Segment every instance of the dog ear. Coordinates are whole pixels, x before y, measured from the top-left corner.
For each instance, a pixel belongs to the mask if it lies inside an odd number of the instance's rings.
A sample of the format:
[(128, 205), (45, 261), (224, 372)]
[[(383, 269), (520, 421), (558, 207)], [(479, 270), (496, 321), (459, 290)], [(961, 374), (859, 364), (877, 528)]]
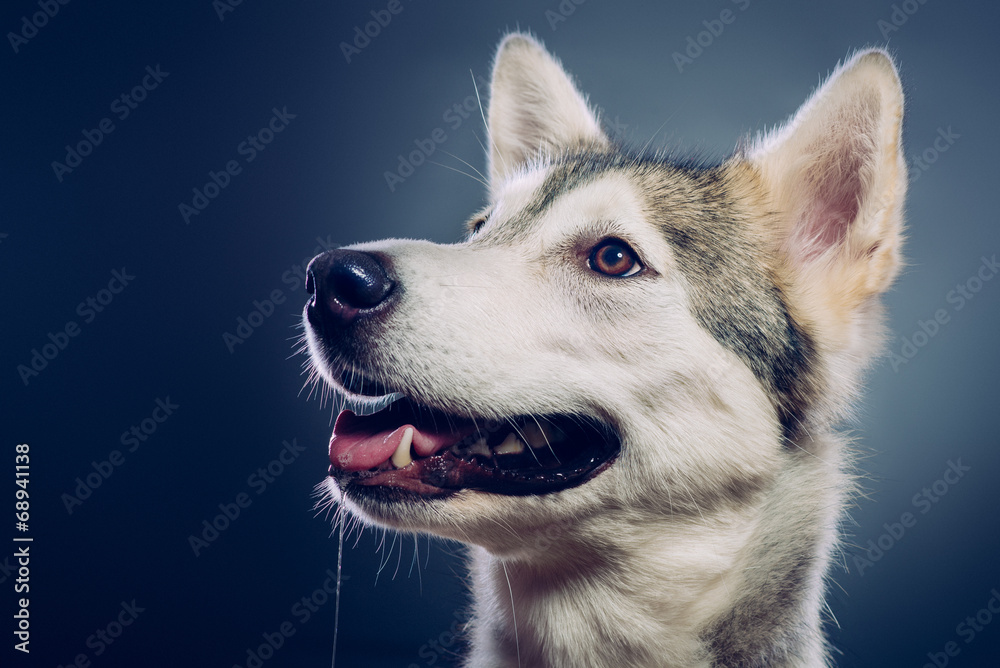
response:
[(832, 338), (826, 342), (837, 348), (852, 347), (852, 325), (864, 319), (870, 299), (888, 288), (901, 265), (902, 215), (907, 183), (906, 166), (901, 144), (903, 93), (896, 69), (887, 52), (875, 49), (858, 53), (841, 66), (817, 90), (788, 123), (754, 142), (745, 156), (760, 170), (769, 206), (775, 209), (779, 250), (779, 272), (795, 306)]
[(490, 180), (493, 187), (535, 156), (579, 145), (607, 145), (607, 138), (601, 130), (599, 121), (560, 64), (530, 35), (513, 33), (506, 36), (499, 45), (493, 68), (488, 118)]

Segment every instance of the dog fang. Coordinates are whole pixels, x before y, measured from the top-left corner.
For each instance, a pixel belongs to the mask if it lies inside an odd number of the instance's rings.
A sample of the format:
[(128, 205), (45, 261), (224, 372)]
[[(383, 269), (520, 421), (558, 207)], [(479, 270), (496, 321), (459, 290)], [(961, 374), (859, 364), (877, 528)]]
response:
[(396, 450), (392, 455), (391, 460), (394, 466), (399, 469), (406, 467), (413, 461), (411, 455), (410, 450), (414, 432), (413, 427), (409, 427), (404, 430), (402, 438)]
[(493, 448), (493, 452), (497, 455), (518, 454), (522, 453), (525, 447), (523, 442), (512, 431), (501, 444)]

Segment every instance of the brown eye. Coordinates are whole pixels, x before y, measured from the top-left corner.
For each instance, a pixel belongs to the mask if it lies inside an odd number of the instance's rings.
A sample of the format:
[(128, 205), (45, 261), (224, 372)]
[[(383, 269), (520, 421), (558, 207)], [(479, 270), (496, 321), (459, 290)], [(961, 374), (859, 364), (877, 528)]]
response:
[(626, 277), (634, 275), (642, 270), (643, 266), (636, 257), (634, 252), (629, 245), (620, 240), (611, 238), (603, 241), (593, 249), (589, 258), (590, 269), (602, 274), (613, 277)]

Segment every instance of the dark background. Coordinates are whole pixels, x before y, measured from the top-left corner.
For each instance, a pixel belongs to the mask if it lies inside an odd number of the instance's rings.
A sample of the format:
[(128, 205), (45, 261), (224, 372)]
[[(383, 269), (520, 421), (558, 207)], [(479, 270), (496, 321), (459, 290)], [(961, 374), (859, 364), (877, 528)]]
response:
[[(14, 445), (30, 443), (30, 530), (21, 535), (6, 514), (0, 556), (4, 665), (67, 666), (81, 653), (95, 666), (247, 666), (247, 654), (287, 622), (294, 631), (264, 666), (329, 666), (335, 606), (321, 591), (308, 621), (295, 604), (322, 587), (338, 559), (330, 519), (312, 511), (311, 490), (325, 475), (332, 409), (301, 390), (303, 355), (292, 355), (304, 290), (290, 272), (322, 242), (338, 245), (392, 235), (456, 241), (465, 217), (484, 201), (483, 187), (463, 173), (484, 166), (479, 112), (458, 123), (444, 112), (474, 95), (473, 78), (487, 78), (494, 46), (508, 28), (531, 29), (561, 58), (611, 126), (632, 142), (669, 146), (721, 157), (743, 136), (784, 120), (837, 62), (856, 47), (888, 44), (898, 57), (907, 88), (907, 155), (934, 161), (914, 168), (909, 203), (908, 267), (888, 299), (892, 351), (916, 353), (903, 364), (886, 359), (874, 371), (856, 425), (866, 495), (853, 508), (849, 544), (829, 599), (840, 666), (922, 666), (955, 641), (954, 667), (1000, 665), (1000, 619), (969, 633), (962, 620), (983, 610), (1000, 589), (998, 346), (1000, 279), (976, 284), (982, 262), (1000, 251), (997, 205), (998, 11), (996, 3), (892, 2), (605, 2), (545, 2), (470, 3), (401, 1), (402, 11), (348, 63), (340, 46), (387, 4), (245, 1), (220, 16), (210, 0), (195, 2), (69, 2), (14, 53), (9, 36), (0, 47), (3, 135), (0, 180), (2, 483), (5, 512), (13, 510)], [(414, 542), (364, 533), (345, 548), (338, 666), (444, 666), (452, 659), (432, 647), (465, 614), (460, 547), (419, 540), (419, 567), (413, 567)], [(13, 537), (32, 536), (30, 570), (31, 655), (13, 653)], [(384, 175), (438, 127), (448, 136), (430, 159), (390, 192)], [(232, 159), (243, 168), (187, 225), (177, 209)], [(243, 492), (252, 503), (196, 556), (188, 540)], [(59, 181), (51, 166), (107, 116), (116, 127)], [(222, 337), (276, 290), (283, 301), (231, 353)], [(147, 66), (170, 74), (122, 121), (111, 102), (142, 82)], [(237, 145), (266, 126), (276, 108), (295, 116), (249, 164)], [(80, 330), (26, 385), (19, 370), (72, 320)], [(166, 398), (178, 407), (131, 453), (119, 439)], [(736, 18), (680, 71), (673, 58), (728, 7)], [(69, 513), (64, 499), (117, 449), (125, 460)], [(88, 322), (77, 306), (100, 292), (122, 267), (135, 278)], [(87, 640), (134, 600), (143, 611), (109, 646)], [(0, 9), (2, 32), (21, 32), (22, 18), (42, 11), (35, 1), (15, 0)], [(291, 439), (304, 450), (264, 487), (250, 476), (273, 461)], [(969, 469), (932, 504), (913, 500), (959, 462)], [(958, 309), (952, 289), (971, 280), (977, 292)], [(893, 526), (908, 511), (915, 520), (901, 537)], [(925, 324), (941, 309), (949, 322), (936, 328)], [(879, 539), (889, 549), (865, 554)]]

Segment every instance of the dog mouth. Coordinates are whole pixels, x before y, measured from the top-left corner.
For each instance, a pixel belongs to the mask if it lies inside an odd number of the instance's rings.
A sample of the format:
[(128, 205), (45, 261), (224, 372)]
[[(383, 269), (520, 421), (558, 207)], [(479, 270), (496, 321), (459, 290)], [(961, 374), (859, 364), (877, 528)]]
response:
[(344, 493), (393, 500), (416, 496), (427, 498), (448, 496), (465, 489), (508, 495), (531, 495), (555, 492), (582, 484), (609, 467), (620, 451), (620, 440), (614, 429), (594, 419), (570, 415), (521, 416), (500, 421), (461, 417), (429, 408), (399, 394), (380, 399), (387, 406), (370, 415), (359, 415), (347, 409), (339, 413), (330, 442), (330, 476), (336, 479)]

